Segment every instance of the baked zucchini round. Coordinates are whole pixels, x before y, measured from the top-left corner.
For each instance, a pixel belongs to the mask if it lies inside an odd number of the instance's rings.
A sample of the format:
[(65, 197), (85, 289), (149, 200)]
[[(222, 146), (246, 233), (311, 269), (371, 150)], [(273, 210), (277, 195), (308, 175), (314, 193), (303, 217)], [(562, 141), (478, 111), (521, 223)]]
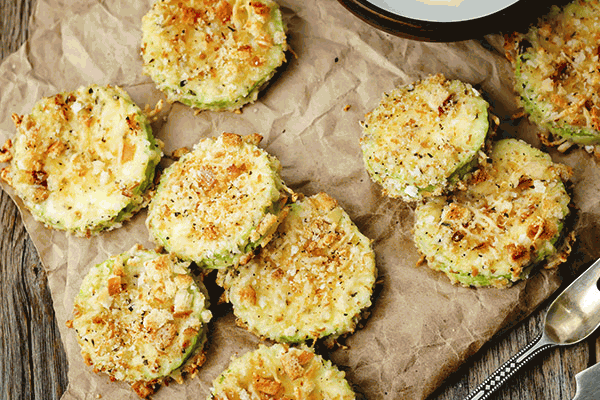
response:
[(36, 103), (31, 113), (23, 116), (12, 114), (17, 130), (16, 135), (7, 143), (10, 165), (2, 171), (2, 178), (10, 184), (36, 219), (53, 228), (66, 231), (81, 236), (87, 236), (117, 227), (147, 203), (146, 192), (153, 182), (155, 167), (160, 160), (162, 153), (154, 140), (148, 119), (123, 89), (116, 87), (92, 85), (45, 98)]
[(385, 95), (377, 107), (366, 115), (363, 125), (364, 134), (361, 141), (364, 163), (372, 180), (382, 186), (385, 195), (392, 197), (398, 197), (406, 201), (416, 201), (424, 197), (439, 195), (450, 189), (477, 164), (480, 150), (484, 145), (489, 129), (488, 104), (471, 85), (455, 80), (447, 80), (443, 75), (439, 74), (395, 89)]
[(587, 145), (600, 143), (600, 63), (598, 53), (598, 37), (600, 33), (600, 2), (596, 0), (577, 0), (561, 8), (553, 6), (549, 14), (543, 18), (525, 34), (514, 34), (507, 42), (507, 50), (515, 71), (515, 87), (524, 110), (529, 116), (530, 120), (559, 139), (565, 139), (570, 142)]
[(201, 352), (206, 340), (207, 324), (211, 318), (206, 290), (202, 284), (194, 280), (188, 269), (189, 263), (178, 261), (175, 257), (146, 250), (139, 245), (130, 250), (93, 267), (84, 279), (74, 303), (73, 320), (68, 324), (74, 328), (84, 361), (98, 372), (106, 373), (114, 380), (129, 382), (140, 396), (145, 397), (153, 392), (155, 387), (171, 376), (178, 369), (196, 352)]
[(269, 347), (262, 345), (257, 349), (232, 360), (227, 369), (218, 377), (214, 380), (208, 400), (235, 399), (262, 399), (266, 398), (293, 399), (350, 400), (357, 398), (345, 378), (345, 374), (329, 361), (314, 353), (313, 349), (304, 345), (296, 348), (280, 344), (276, 344)]
[(557, 254), (557, 242), (561, 235), (566, 217), (569, 213), (570, 198), (563, 183), (569, 176), (571, 170), (560, 164), (553, 163), (549, 155), (519, 140), (505, 139), (493, 144), (490, 161), (472, 174), (467, 182), (467, 188), (450, 195), (430, 198), (418, 205), (415, 212), (414, 238), (417, 248), (425, 257), (430, 267), (443, 272), (454, 282), (467, 286), (487, 286), (504, 287), (527, 277), (534, 266), (549, 257)]
[(258, 147), (262, 136), (256, 134), (243, 137), (235, 134), (226, 133), (216, 138), (207, 138), (200, 141), (191, 152), (187, 153), (164, 171), (155, 194), (150, 204), (146, 223), (154, 241), (183, 260), (193, 261), (203, 268), (225, 268), (248, 261), (256, 248), (267, 243), (278, 225), (287, 212), (286, 204), (291, 191), (286, 187), (279, 174), (281, 166), (276, 158)]
[(143, 70), (167, 96), (170, 102), (176, 101), (203, 110), (235, 110), (256, 100), (259, 92), (274, 75), (276, 70), (285, 60), (286, 42), (285, 27), (278, 4), (272, 0), (230, 0), (208, 1), (158, 0), (142, 20), (142, 56), (144, 64)]
[(232, 303), (234, 313), (241, 324), (260, 336), (282, 342), (301, 342), (311, 339), (327, 338), (332, 339), (353, 332), (364, 311), (371, 305), (371, 298), (377, 274), (374, 255), (370, 240), (362, 234), (335, 200), (324, 193), (295, 201), (291, 206), (290, 212), (280, 225), (272, 240), (247, 264), (227, 271), (219, 271), (217, 282), (225, 289), (224, 298)]

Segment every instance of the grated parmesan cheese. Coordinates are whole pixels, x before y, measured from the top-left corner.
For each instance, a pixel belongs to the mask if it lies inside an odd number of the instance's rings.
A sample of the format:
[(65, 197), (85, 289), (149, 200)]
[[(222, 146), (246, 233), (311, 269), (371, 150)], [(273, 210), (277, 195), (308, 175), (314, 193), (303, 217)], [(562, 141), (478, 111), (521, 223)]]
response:
[(569, 211), (570, 198), (561, 179), (569, 174), (568, 168), (552, 162), (550, 156), (517, 139), (506, 139), (495, 143), (490, 156), (491, 161), (472, 174), (465, 190), (446, 196), (434, 197), (418, 205), (415, 211), (414, 239), (418, 249), (425, 256), (430, 267), (445, 272), (452, 281), (468, 286), (489, 286), (504, 287), (527, 277), (532, 267), (541, 260), (555, 256), (559, 253), (557, 242)]
[(81, 236), (86, 236), (117, 227), (147, 203), (146, 190), (152, 185), (155, 167), (162, 156), (161, 150), (154, 140), (149, 121), (124, 90), (117, 87), (92, 85), (69, 92), (61, 93), (39, 100), (28, 115), (12, 115), (17, 131), (11, 142), (11, 165), (4, 169), (3, 178), (11, 184), (35, 218), (49, 227), (66, 231)]
[(329, 361), (324, 359), (308, 346), (290, 347), (278, 344), (268, 347), (261, 343), (256, 350), (246, 353), (239, 357), (233, 358), (226, 370), (213, 381), (208, 400), (229, 399), (262, 399), (271, 398), (294, 399), (355, 400), (356, 396), (345, 378), (345, 374)]
[[(113, 379), (129, 382), (140, 397), (146, 397), (154, 392), (156, 385), (174, 377), (189, 365), (199, 366), (203, 358), (202, 349), (206, 340), (207, 324), (211, 318), (205, 289), (201, 283), (195, 283), (187, 268), (190, 263), (182, 263), (172, 256), (162, 255), (136, 246), (127, 252), (110, 258), (105, 262), (92, 267), (82, 283), (80, 291), (74, 302), (73, 320), (67, 324), (74, 329), (84, 360), (95, 372), (108, 374)], [(175, 285), (176, 281), (189, 283), (182, 286)], [(171, 285), (174, 290), (164, 290)]]
[(549, 133), (558, 138), (566, 139), (570, 142), (584, 145), (600, 143), (600, 66), (598, 62), (598, 35), (600, 35), (600, 21), (597, 16), (600, 11), (600, 0), (572, 1), (564, 7), (553, 6), (549, 14), (542, 18), (524, 34), (515, 33), (507, 38), (505, 45), (507, 56), (512, 63), (515, 71), (515, 88), (520, 97), (521, 104), (531, 120), (543, 129), (538, 133), (551, 145), (562, 144), (545, 138)]
[(364, 134), (360, 141), (366, 168), (373, 181), (381, 185), (385, 194), (391, 197), (399, 197), (406, 201), (414, 201), (429, 196), (439, 195), (453, 188), (463, 175), (477, 164), (479, 150), (483, 147), (489, 127), (487, 102), (468, 84), (456, 80), (452, 81), (439, 74), (405, 86), (400, 87), (385, 95), (377, 107), (365, 116), (363, 124)]
[(376, 277), (375, 257), (370, 242), (357, 228), (336, 201), (323, 192), (314, 196), (303, 198), (292, 205), (290, 212), (280, 225), (272, 240), (248, 263), (233, 270), (219, 271), (217, 281), (225, 290), (225, 296), (233, 305), (235, 315), (251, 332), (277, 341), (296, 342), (327, 337), (334, 339), (342, 335), (353, 332), (364, 311), (371, 305), (371, 297)]
[(169, 101), (178, 101), (199, 109), (224, 110), (235, 110), (256, 100), (260, 90), (284, 61), (287, 48), (284, 25), (279, 7), (273, 0), (227, 0), (211, 1), (157, 0), (150, 11), (142, 18), (142, 56), (144, 63), (144, 73), (150, 76), (160, 90), (165, 92)]

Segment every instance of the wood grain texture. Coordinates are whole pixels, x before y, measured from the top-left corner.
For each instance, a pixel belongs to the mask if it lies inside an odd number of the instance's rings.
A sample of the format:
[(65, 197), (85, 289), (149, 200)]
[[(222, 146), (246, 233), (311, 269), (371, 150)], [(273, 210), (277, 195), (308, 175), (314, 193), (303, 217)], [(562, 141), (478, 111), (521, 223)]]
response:
[(21, 222), (18, 211), (8, 196), (2, 191), (0, 197), (0, 229), (2, 233), (0, 240), (0, 291), (2, 295), (0, 304), (1, 332), (1, 342), (0, 355), (2, 375), (0, 382), (0, 398), (5, 399), (59, 399), (66, 387), (66, 359), (56, 324), (46, 277), (35, 249)]
[[(45, 274), (36, 251), (24, 228), (16, 207), (7, 194), (0, 189), (0, 399), (59, 399), (67, 385), (67, 368), (66, 359), (56, 324)], [(538, 357), (494, 397), (498, 400), (509, 400), (542, 399), (555, 400), (570, 399), (575, 392), (575, 374), (600, 358), (596, 336), (589, 341), (572, 347), (549, 350)], [(534, 338), (543, 328), (543, 308), (509, 331), (498, 336), (448, 379), (444, 386), (431, 396), (430, 400), (453, 400), (463, 398), (499, 366)], [(0, 61), (16, 50), (27, 38), (27, 22), (35, 4), (35, 0), (0, 0)]]
[[(8, 400), (31, 399), (59, 399), (67, 386), (66, 357), (61, 342), (47, 284), (47, 279), (34, 246), (23, 226), (18, 210), (7, 194), (0, 190), (0, 368), (0, 398)], [(28, 0), (0, 0), (0, 61), (16, 50), (27, 38), (27, 28), (34, 1)]]

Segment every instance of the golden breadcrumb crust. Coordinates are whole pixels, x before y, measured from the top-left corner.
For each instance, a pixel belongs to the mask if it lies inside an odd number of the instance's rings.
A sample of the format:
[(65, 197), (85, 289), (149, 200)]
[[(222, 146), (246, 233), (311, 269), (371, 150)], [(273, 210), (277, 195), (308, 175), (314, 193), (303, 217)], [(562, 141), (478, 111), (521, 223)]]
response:
[[(94, 371), (108, 374), (111, 379), (129, 382), (134, 390), (142, 397), (150, 395), (159, 384), (170, 378), (179, 379), (182, 372), (191, 372), (199, 367), (204, 359), (202, 350), (206, 336), (206, 326), (211, 318), (206, 295), (202, 283), (195, 282), (188, 269), (189, 263), (179, 262), (175, 257), (146, 250), (139, 245), (127, 252), (110, 258), (105, 262), (94, 266), (85, 278), (74, 304), (73, 318), (67, 325), (75, 330), (85, 364), (93, 367)], [(191, 363), (183, 364), (191, 355)]]
[(489, 127), (488, 116), (488, 104), (471, 85), (455, 80), (449, 80), (440, 74), (394, 89), (385, 95), (377, 107), (366, 115), (362, 124), (364, 133), (361, 143), (365, 165), (373, 181), (381, 185), (385, 194), (391, 197), (399, 197), (406, 201), (415, 201), (424, 197), (440, 195), (453, 187), (460, 178), (477, 164), (479, 150), (483, 147)]
[(563, 183), (570, 175), (570, 169), (564, 165), (553, 163), (549, 155), (519, 140), (507, 139), (495, 143), (491, 155), (491, 160), (471, 175), (465, 190), (456, 192), (450, 195), (432, 198), (418, 205), (416, 210), (414, 235), (417, 248), (425, 257), (430, 267), (441, 270), (447, 274), (452, 281), (463, 285), (504, 287), (527, 277), (532, 267), (542, 260), (559, 254), (558, 243), (569, 209), (570, 198)]
[(291, 205), (291, 211), (281, 224), (271, 241), (248, 263), (233, 270), (220, 272), (216, 281), (224, 287), (226, 300), (231, 301), (239, 323), (261, 336), (284, 342), (298, 342), (326, 337), (330, 339), (353, 332), (364, 311), (371, 305), (371, 297), (377, 274), (374, 255), (370, 240), (362, 234), (335, 200), (323, 192), (313, 196), (304, 198)]
[(227, 369), (218, 377), (214, 380), (208, 400), (274, 399), (333, 400), (348, 400), (355, 399), (355, 395), (345, 378), (345, 374), (339, 370), (329, 361), (325, 360), (319, 355), (314, 353), (313, 349), (303, 345), (297, 348), (279, 344), (268, 347), (262, 344), (257, 349), (232, 360)]
[(199, 109), (224, 110), (234, 110), (256, 100), (259, 90), (274, 74), (276, 69), (285, 61), (286, 41), (285, 30), (278, 4), (271, 0), (230, 0), (208, 1), (158, 0), (142, 20), (144, 73), (150, 76), (160, 89), (166, 93), (169, 101), (178, 101)]
[(50, 227), (85, 236), (116, 227), (130, 217), (146, 203), (145, 191), (152, 183), (155, 167), (163, 153), (153, 138), (149, 121), (124, 90), (117, 87), (92, 85), (42, 99), (36, 103), (30, 115), (12, 115), (17, 131), (15, 137), (6, 142), (0, 151), (0, 160), (11, 164), (2, 170), (2, 178), (12, 186), (36, 219)]
[(247, 261), (256, 247), (267, 242), (287, 211), (286, 205), (290, 192), (281, 179), (279, 173), (281, 167), (278, 160), (257, 146), (262, 137), (256, 134), (243, 137), (235, 134), (225, 133), (216, 138), (206, 138), (199, 142), (192, 151), (182, 155), (180, 159), (164, 171), (155, 195), (149, 205), (147, 225), (155, 241), (180, 258), (193, 261), (205, 268), (224, 268)]

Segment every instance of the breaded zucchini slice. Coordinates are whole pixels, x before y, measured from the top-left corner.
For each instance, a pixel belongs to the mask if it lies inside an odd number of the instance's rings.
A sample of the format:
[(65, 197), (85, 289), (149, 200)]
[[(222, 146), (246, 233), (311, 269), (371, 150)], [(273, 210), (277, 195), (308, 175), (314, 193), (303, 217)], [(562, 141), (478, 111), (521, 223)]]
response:
[(225, 268), (248, 260), (256, 248), (267, 243), (275, 229), (287, 212), (286, 202), (291, 191), (286, 187), (279, 174), (281, 166), (276, 158), (258, 147), (262, 136), (255, 134), (243, 137), (235, 134), (226, 133), (216, 138), (207, 138), (200, 141), (195, 148), (166, 169), (160, 180), (156, 193), (150, 203), (146, 224), (154, 241), (182, 259), (192, 261), (204, 268)]
[(507, 54), (512, 62), (515, 73), (515, 88), (520, 97), (521, 104), (531, 121), (556, 136), (574, 143), (585, 144), (600, 144), (600, 63), (598, 53), (598, 37), (600, 33), (600, 0), (577, 0), (561, 8), (553, 6), (549, 14), (543, 18), (525, 34), (514, 34), (507, 42)]
[(36, 103), (30, 114), (21, 116), (12, 114), (17, 130), (15, 136), (4, 146), (8, 149), (3, 160), (11, 163), (2, 172), (2, 178), (10, 184), (36, 219), (53, 228), (86, 236), (117, 227), (147, 203), (145, 193), (153, 181), (155, 167), (160, 160), (162, 153), (154, 140), (148, 119), (123, 89), (116, 87), (91, 85), (45, 98)]
[(447, 80), (443, 75), (438, 74), (414, 83), (399, 87), (385, 94), (379, 105), (365, 116), (361, 145), (365, 166), (372, 180), (382, 186), (385, 195), (407, 201), (415, 201), (424, 197), (439, 195), (449, 189), (477, 164), (479, 150), (483, 147), (489, 129), (488, 104), (472, 86), (457, 80)]
[(532, 267), (551, 256), (557, 255), (557, 243), (569, 210), (570, 198), (563, 183), (569, 176), (571, 170), (560, 164), (553, 163), (549, 155), (519, 140), (505, 139), (494, 144), (490, 162), (473, 173), (467, 183), (467, 189), (448, 196), (433, 197), (418, 205), (415, 212), (414, 238), (417, 248), (425, 257), (430, 268), (443, 271), (454, 282), (466, 286), (487, 286), (504, 287), (527, 277)]
[(370, 240), (361, 233), (338, 203), (324, 192), (313, 196), (300, 199), (291, 205), (291, 211), (281, 224), (270, 243), (245, 265), (228, 271), (219, 271), (217, 282), (225, 289), (224, 298), (232, 303), (234, 312), (239, 322), (257, 335), (281, 342), (299, 342), (327, 337), (331, 339), (353, 332), (364, 311), (371, 305), (371, 298), (377, 274), (374, 255)]
[(269, 346), (261, 344), (258, 349), (247, 353), (237, 358), (233, 358), (227, 369), (213, 381), (213, 385), (207, 400), (240, 399), (281, 399), (348, 400), (357, 398), (346, 379), (345, 374), (329, 361), (314, 352), (312, 348), (306, 346), (292, 347), (280, 344)]
[[(127, 252), (114, 256), (90, 269), (74, 302), (73, 320), (68, 325), (75, 329), (84, 361), (96, 371), (108, 374), (111, 380), (127, 381), (142, 398), (153, 393), (156, 386), (170, 377), (195, 353), (201, 353), (206, 340), (207, 324), (211, 318), (206, 290), (202, 284), (193, 279), (188, 268), (190, 262), (181, 262), (171, 255), (161, 254), (136, 246)], [(195, 361), (202, 364), (204, 356)]]
[(235, 110), (256, 100), (260, 90), (273, 76), (276, 70), (285, 60), (286, 42), (285, 27), (278, 4), (272, 0), (221, 0), (215, 1), (185, 0), (157, 0), (150, 11), (142, 18), (142, 56), (144, 64), (143, 70), (167, 96), (169, 102), (178, 101), (189, 106), (204, 110)]

